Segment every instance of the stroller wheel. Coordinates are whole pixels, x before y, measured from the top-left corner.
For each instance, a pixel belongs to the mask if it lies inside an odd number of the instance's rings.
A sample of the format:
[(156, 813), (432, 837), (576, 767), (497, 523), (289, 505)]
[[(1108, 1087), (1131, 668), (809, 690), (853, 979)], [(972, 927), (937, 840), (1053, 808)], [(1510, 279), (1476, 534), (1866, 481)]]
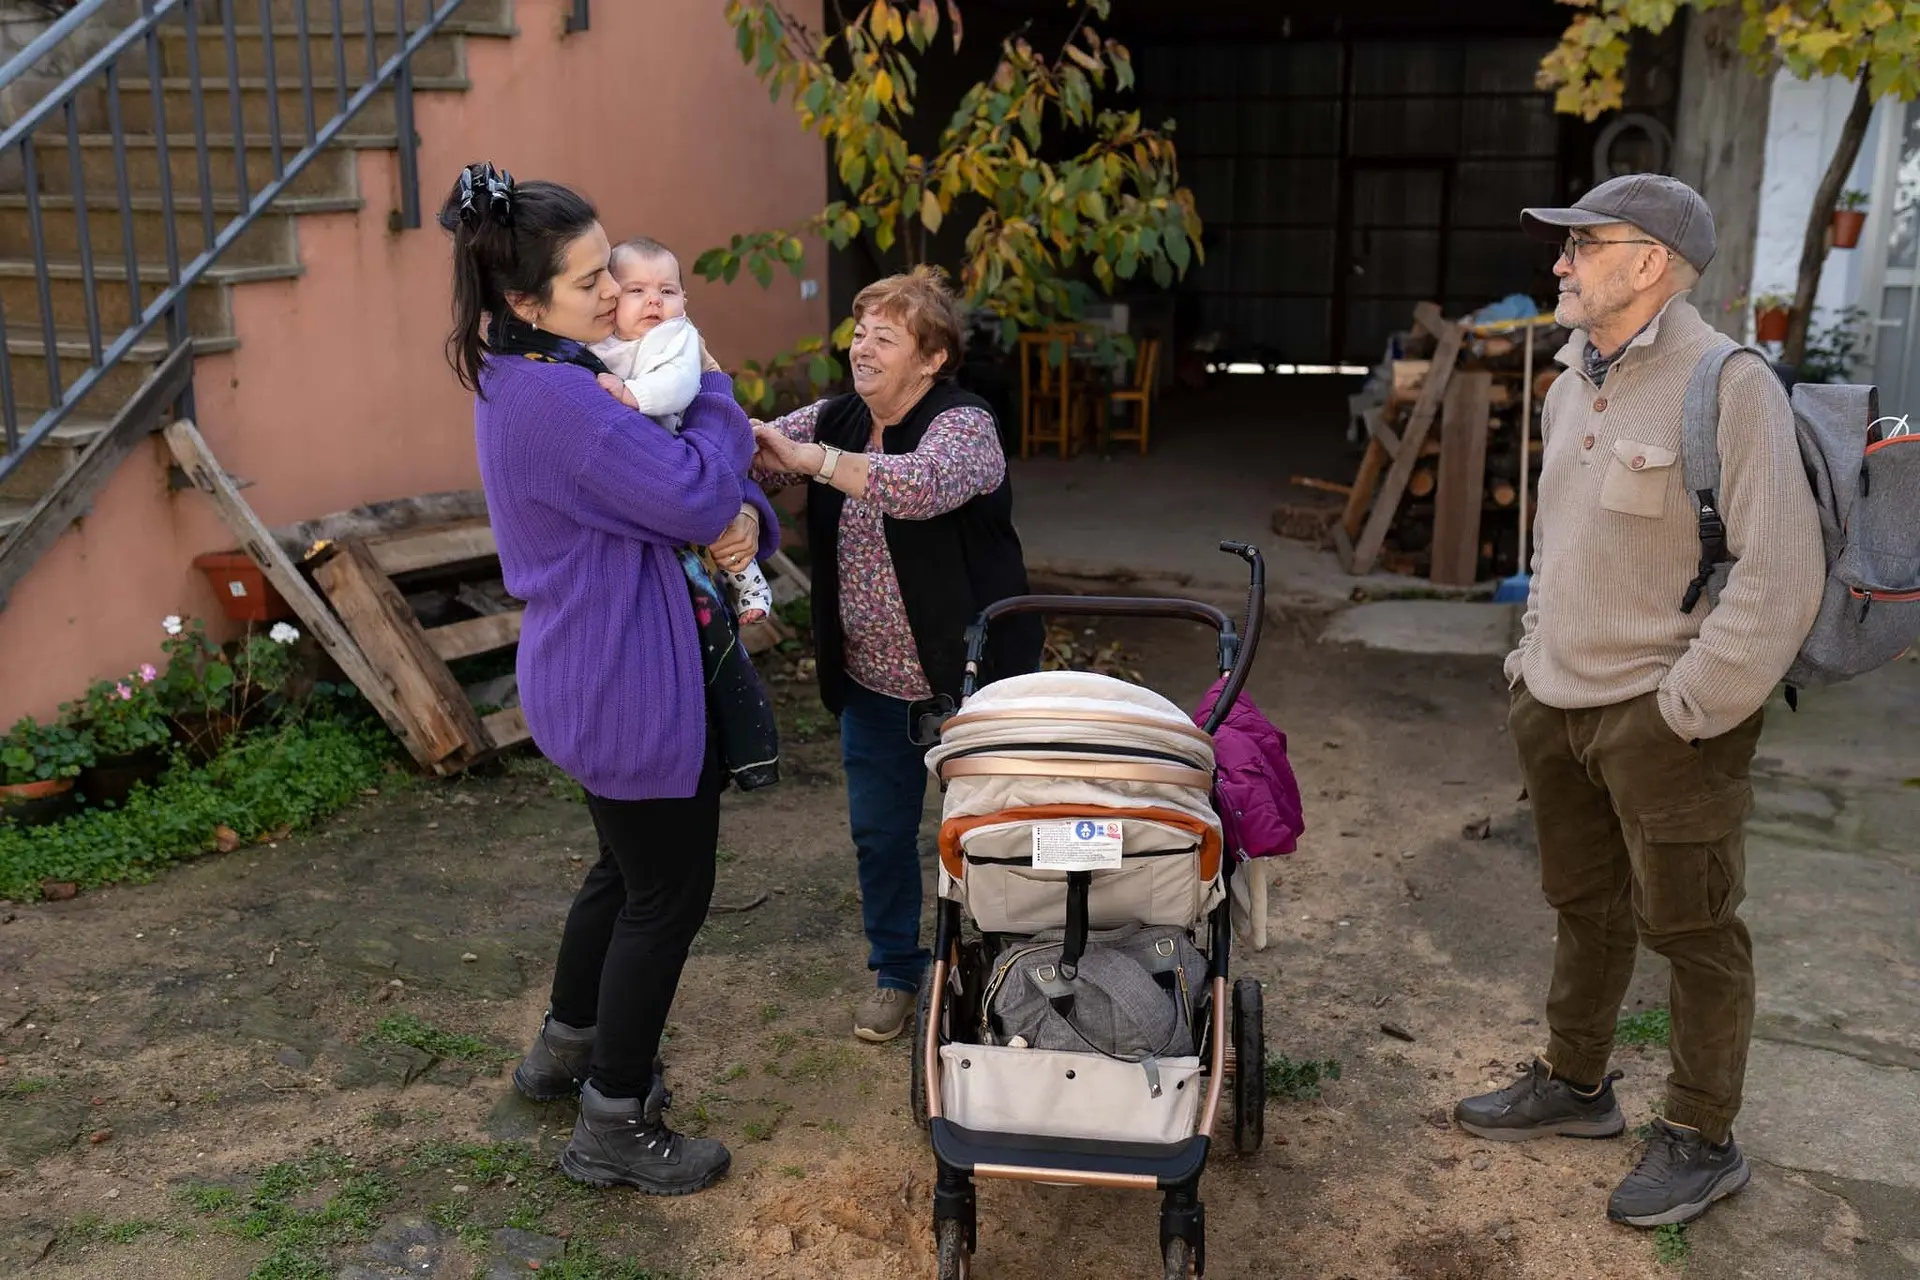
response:
[(1266, 1099), (1265, 1046), (1262, 990), (1258, 980), (1242, 976), (1234, 985), (1230, 1029), (1237, 1062), (1232, 1082), (1234, 1105), (1234, 1146), (1242, 1155), (1256, 1152), (1263, 1143)]
[(971, 1273), (970, 1253), (967, 1249), (963, 1224), (957, 1220), (945, 1220), (936, 1224), (937, 1280), (967, 1280)]
[(924, 1052), (931, 1006), (932, 986), (931, 979), (920, 984), (913, 1026), (910, 1072), (910, 1110), (913, 1123), (924, 1131), (929, 1127), (927, 1100), (928, 1083), (924, 1063)]
[(1196, 1274), (1192, 1247), (1185, 1239), (1175, 1238), (1165, 1246), (1163, 1280), (1187, 1280)]

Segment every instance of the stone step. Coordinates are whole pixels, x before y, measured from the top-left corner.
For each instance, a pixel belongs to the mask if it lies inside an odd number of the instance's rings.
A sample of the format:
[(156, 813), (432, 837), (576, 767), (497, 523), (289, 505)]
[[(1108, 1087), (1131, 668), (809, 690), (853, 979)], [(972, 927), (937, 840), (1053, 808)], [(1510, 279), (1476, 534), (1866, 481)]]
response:
[[(311, 29), (331, 28), (339, 18), (348, 23), (363, 22), (367, 8), (365, 0), (267, 0), (275, 30), (293, 30), (299, 15), (304, 11)], [(515, 19), (512, 0), (466, 0), (452, 15), (451, 22), (511, 28)], [(230, 10), (238, 23), (260, 24), (261, 0), (200, 0), (199, 13), (202, 23), (222, 22)], [(410, 29), (414, 28), (445, 2), (442, 0), (404, 0)], [(397, 12), (395, 0), (375, 0), (376, 22), (391, 25)]]
[[(465, 75), (464, 31), (441, 30), (429, 37), (413, 56), (412, 69), (416, 76), (459, 78)], [(227, 32), (217, 25), (202, 23), (197, 31), (201, 79), (230, 76), (234, 69), (228, 61)], [(258, 25), (234, 28), (233, 51), (241, 78), (264, 76), (268, 61), (264, 31)], [(160, 32), (161, 73), (164, 78), (184, 78), (193, 73), (187, 30), (170, 26)], [(369, 43), (364, 27), (356, 20), (342, 30), (348, 83), (359, 86), (369, 78)], [(294, 32), (273, 31), (273, 64), (280, 81), (298, 87), (301, 65), (300, 42)], [(336, 72), (331, 32), (324, 39), (309, 41), (308, 55), (314, 77), (331, 76)], [(380, 63), (391, 57), (401, 44), (390, 24), (376, 29), (371, 44)], [(147, 75), (150, 65), (143, 51), (129, 56), (120, 69), (128, 78)]]
[[(104, 341), (109, 341), (135, 321), (124, 262), (95, 261), (91, 296), (78, 261), (48, 263), (47, 282), (56, 331), (86, 331), (88, 297), (94, 300)], [(239, 267), (222, 264), (211, 267), (188, 293), (189, 329), (197, 339), (233, 336), (229, 286), (259, 280), (296, 278), (303, 273), (297, 262)], [(0, 260), (0, 308), (8, 333), (40, 333), (44, 318), (39, 295), (40, 280), (32, 259)], [(148, 306), (167, 285), (165, 266), (145, 263), (140, 270), (140, 304)]]
[[(296, 219), (302, 213), (355, 212), (363, 206), (356, 198), (302, 198), (282, 196), (269, 211), (257, 218), (221, 256), (223, 266), (298, 262)], [(41, 238), (45, 252), (54, 259), (77, 260), (80, 241), (78, 209), (71, 196), (49, 195), (39, 198)], [(86, 202), (87, 230), (97, 261), (125, 261), (125, 248), (120, 209), (112, 191), (90, 191)], [(164, 263), (167, 223), (159, 197), (142, 193), (129, 201), (137, 262)], [(0, 258), (33, 258), (37, 254), (25, 195), (0, 193)], [(176, 191), (173, 222), (182, 263), (190, 260), (208, 246), (199, 199)], [(215, 236), (240, 212), (237, 199), (215, 197)]]
[[(52, 434), (35, 448), (17, 468), (0, 481), (0, 523), (4, 523), (6, 507), (10, 504), (27, 505), (37, 501), (76, 464), (82, 452), (109, 424), (103, 419), (70, 417), (54, 428)], [(4, 448), (4, 436), (0, 434), (0, 448)]]
[[(75, 412), (93, 418), (110, 418), (141, 387), (168, 353), (162, 332), (134, 345), (76, 407)], [(23, 427), (51, 404), (46, 351), (40, 335), (9, 331), (6, 340), (19, 419)], [(91, 350), (85, 333), (67, 332), (55, 336), (62, 390), (69, 389), (92, 366)], [(237, 337), (215, 337), (195, 341), (196, 355), (212, 354), (236, 349)]]
[[(359, 198), (355, 149), (396, 146), (395, 135), (340, 134), (333, 145), (317, 154), (284, 193), (306, 197)], [(115, 149), (112, 134), (80, 134), (83, 177), (90, 205), (97, 199), (113, 200), (118, 190)], [(154, 135), (132, 135), (125, 138), (125, 159), (131, 191), (143, 194), (158, 194), (160, 168)], [(40, 133), (35, 138), (36, 160), (44, 190), (60, 194), (73, 193), (67, 139)], [(192, 133), (174, 133), (168, 137), (168, 166), (176, 199), (200, 195), (196, 142)], [(213, 195), (216, 200), (238, 194), (237, 152), (230, 134), (210, 134), (206, 140)], [(249, 193), (258, 192), (271, 178), (272, 155), (267, 136), (247, 135), (244, 154)], [(294, 153), (283, 144), (283, 159)]]
[[(366, 80), (350, 75), (342, 93), (330, 62), (325, 68), (316, 66), (313, 93), (314, 127), (319, 128), (340, 111), (342, 105)], [(278, 128), (283, 141), (299, 146), (308, 141), (305, 98), (299, 82), (282, 80), (277, 85)], [(128, 80), (123, 85), (122, 126), (131, 133), (153, 132), (155, 113), (149, 80)], [(191, 80), (170, 77), (162, 81), (162, 111), (169, 131), (180, 131), (192, 127), (195, 96)], [(247, 132), (270, 137), (272, 124), (265, 78), (241, 77), (239, 95)], [(206, 77), (201, 84), (200, 101), (208, 127), (231, 132), (234, 94), (226, 77)], [(356, 133), (393, 133), (397, 130), (395, 97), (389, 89), (373, 94), (349, 123)], [(417, 91), (463, 91), (471, 86), (462, 78), (416, 77)]]

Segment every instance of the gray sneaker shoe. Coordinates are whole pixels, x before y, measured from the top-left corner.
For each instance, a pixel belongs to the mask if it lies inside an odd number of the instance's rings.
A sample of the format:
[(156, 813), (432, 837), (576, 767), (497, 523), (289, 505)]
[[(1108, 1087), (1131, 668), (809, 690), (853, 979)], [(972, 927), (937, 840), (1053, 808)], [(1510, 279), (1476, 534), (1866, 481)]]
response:
[(899, 1036), (912, 1018), (916, 1002), (916, 993), (889, 987), (878, 987), (854, 1014), (854, 1035), (860, 1039), (872, 1043), (884, 1043)]
[(570, 1142), (560, 1155), (560, 1168), (570, 1178), (596, 1187), (631, 1186), (646, 1194), (672, 1196), (692, 1194), (713, 1185), (730, 1170), (730, 1152), (718, 1140), (686, 1137), (669, 1129), (662, 1118), (668, 1098), (658, 1079), (647, 1099), (608, 1099), (589, 1081), (581, 1087), (580, 1113)]
[(548, 1015), (528, 1052), (513, 1074), (514, 1086), (524, 1097), (536, 1102), (551, 1102), (573, 1097), (587, 1077), (596, 1037), (596, 1028), (575, 1028), (559, 1022)]
[(1608, 1218), (1642, 1229), (1689, 1222), (1705, 1213), (1714, 1202), (1736, 1194), (1750, 1181), (1750, 1167), (1734, 1141), (1718, 1146), (1708, 1142), (1701, 1133), (1656, 1120), (1638, 1164), (1610, 1196)]
[(1610, 1073), (1592, 1098), (1580, 1094), (1567, 1081), (1554, 1077), (1547, 1064), (1537, 1059), (1529, 1064), (1516, 1064), (1520, 1075), (1512, 1084), (1494, 1092), (1464, 1099), (1454, 1107), (1454, 1120), (1466, 1131), (1487, 1140), (1514, 1142), (1549, 1136), (1608, 1138), (1622, 1134), (1627, 1127), (1611, 1086), (1621, 1073)]

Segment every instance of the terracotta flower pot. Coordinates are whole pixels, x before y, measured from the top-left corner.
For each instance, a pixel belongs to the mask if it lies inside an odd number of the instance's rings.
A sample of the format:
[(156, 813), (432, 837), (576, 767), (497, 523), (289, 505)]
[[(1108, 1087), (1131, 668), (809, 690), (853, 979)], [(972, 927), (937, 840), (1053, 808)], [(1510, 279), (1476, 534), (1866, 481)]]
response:
[(123, 805), (135, 785), (144, 783), (150, 786), (164, 773), (168, 765), (167, 755), (156, 746), (133, 754), (101, 759), (81, 773), (78, 783), (79, 789), (90, 803)]
[(1832, 214), (1831, 234), (1833, 247), (1839, 249), (1852, 249), (1858, 245), (1867, 215), (1865, 210), (1837, 210)]
[(1786, 339), (1790, 317), (1790, 309), (1780, 308), (1764, 311), (1756, 309), (1756, 342), (1782, 342)]
[(23, 826), (37, 826), (55, 822), (74, 813), (79, 799), (72, 779), (57, 779), (21, 784), (0, 785), (0, 818), (13, 821)]

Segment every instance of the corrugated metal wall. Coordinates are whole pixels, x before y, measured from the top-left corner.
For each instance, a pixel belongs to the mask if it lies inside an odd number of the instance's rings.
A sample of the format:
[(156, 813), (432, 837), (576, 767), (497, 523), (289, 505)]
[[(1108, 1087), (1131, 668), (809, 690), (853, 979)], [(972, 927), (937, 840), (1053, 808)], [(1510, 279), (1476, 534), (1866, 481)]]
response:
[(1406, 327), (1414, 302), (1437, 298), (1453, 313), (1529, 287), (1539, 276), (1542, 250), (1517, 234), (1519, 207), (1554, 199), (1560, 130), (1548, 97), (1533, 88), (1533, 75), (1550, 40), (1455, 40), (1162, 45), (1140, 54), (1140, 91), (1149, 120), (1173, 116), (1185, 175), (1207, 226), (1208, 261), (1181, 287), (1192, 308), (1191, 329), (1220, 331), (1229, 347), (1294, 362), (1372, 361), (1391, 330)]

